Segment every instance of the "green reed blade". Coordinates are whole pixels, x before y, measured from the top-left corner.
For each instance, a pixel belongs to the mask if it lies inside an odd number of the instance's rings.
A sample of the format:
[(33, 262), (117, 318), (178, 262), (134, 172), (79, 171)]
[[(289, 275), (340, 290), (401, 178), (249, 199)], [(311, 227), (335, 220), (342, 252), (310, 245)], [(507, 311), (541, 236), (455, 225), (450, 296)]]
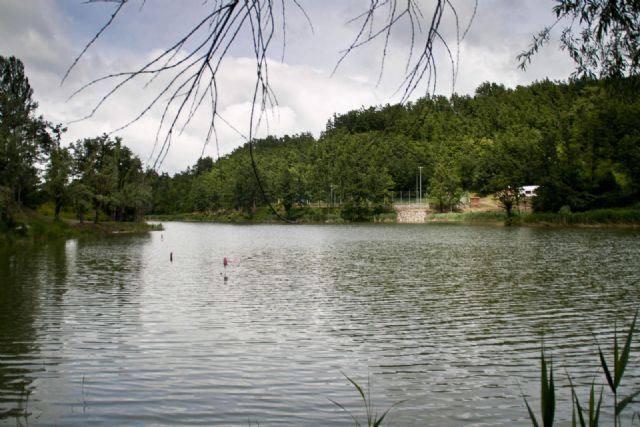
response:
[(399, 405), (405, 402), (407, 400), (403, 400), (396, 402), (389, 407), (382, 415), (379, 419), (377, 419), (373, 425), (373, 427), (377, 427), (381, 425), (382, 422), (387, 415), (394, 407)]
[(640, 395), (640, 389), (630, 395), (626, 397), (618, 403), (615, 409), (615, 415), (618, 416), (624, 409), (629, 403), (631, 403), (636, 396)]
[(614, 344), (613, 349), (614, 355), (614, 368), (613, 373), (614, 385), (616, 389), (618, 385), (616, 381), (617, 375), (619, 371), (619, 350), (617, 332), (617, 327), (614, 327)]
[(552, 364), (550, 360), (548, 370), (547, 365), (544, 355), (544, 351), (542, 351), (541, 360), (541, 408), (543, 424), (545, 427), (549, 427), (553, 425), (555, 410), (555, 389), (554, 385)]
[(567, 376), (570, 386), (572, 394), (573, 413), (572, 414), (572, 427), (576, 427), (576, 420), (575, 416), (576, 414), (576, 408), (577, 410), (579, 419), (581, 427), (586, 427), (585, 420), (584, 421), (583, 411), (581, 406), (572, 381), (567, 371)]
[(592, 382), (589, 395), (589, 418), (590, 426), (592, 425), (594, 417), (595, 411), (595, 394), (594, 383)]
[(341, 404), (338, 402), (330, 398), (327, 399), (337, 406), (347, 413), (349, 414), (349, 416), (353, 419), (355, 427), (360, 427), (360, 424), (356, 417)]
[(598, 349), (601, 365), (605, 374), (608, 383), (610, 387), (614, 394), (615, 394), (616, 390), (613, 379), (608, 368), (608, 367), (601, 349), (599, 345), (598, 344)]
[[(638, 314), (637, 310), (627, 335), (626, 341), (619, 360), (616, 359), (614, 384), (617, 389), (623, 376), (629, 358), (631, 343), (636, 321)], [(616, 341), (616, 348), (617, 346), (617, 339)]]
[(545, 412), (546, 399), (548, 392), (548, 383), (547, 366), (544, 354), (544, 350), (541, 353), (541, 408), (543, 415)]
[(374, 421), (375, 422), (371, 425), (374, 427), (379, 427), (390, 410), (392, 408), (389, 408), (383, 413), (381, 417)]
[(530, 418), (534, 427), (539, 427), (539, 425), (535, 416), (526, 398), (526, 397), (523, 396), (525, 401), (525, 404), (527, 408)]
[(599, 419), (601, 406), (602, 402), (603, 392), (603, 388), (601, 388), (599, 398), (597, 403), (595, 406), (595, 411), (593, 411), (595, 392), (594, 394), (595, 384), (595, 380), (592, 382), (590, 394), (590, 412), (589, 421), (590, 427), (597, 427), (599, 424)]

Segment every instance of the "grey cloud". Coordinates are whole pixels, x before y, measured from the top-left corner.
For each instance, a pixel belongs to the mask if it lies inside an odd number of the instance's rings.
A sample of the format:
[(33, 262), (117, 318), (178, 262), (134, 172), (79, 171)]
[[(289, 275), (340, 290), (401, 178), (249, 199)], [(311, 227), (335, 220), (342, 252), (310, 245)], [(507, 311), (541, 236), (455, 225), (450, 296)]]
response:
[[(150, 57), (154, 49), (164, 49), (196, 19), (205, 7), (201, 0), (147, 2), (142, 10), (132, 6), (105, 38), (85, 55), (63, 87), (59, 83), (63, 73), (92, 34), (92, 25), (102, 22), (112, 8), (73, 4), (36, 0), (3, 0), (0, 4), (0, 54), (18, 56), (24, 61), (42, 113), (50, 120), (65, 122), (84, 116), (108, 90), (108, 85), (96, 86), (65, 102), (69, 94), (83, 84), (109, 73), (134, 69)], [(367, 7), (368, 1), (309, 1), (302, 3), (314, 26), (313, 34), (304, 16), (293, 7), (288, 8), (286, 55), (282, 64), (277, 39), (271, 52), (270, 80), (279, 102), (279, 112), (270, 117), (270, 127), (261, 129), (257, 135), (293, 133), (308, 131), (318, 135), (332, 114), (364, 106), (393, 102), (398, 96), (394, 94), (403, 76), (409, 41), (406, 28), (395, 31), (382, 82), (376, 88), (381, 56), (380, 45), (373, 45), (356, 51), (341, 66), (335, 76), (329, 77), (343, 48), (349, 47), (358, 25), (346, 22)], [(456, 91), (470, 94), (486, 79), (512, 86), (548, 76), (553, 79), (564, 78), (570, 73), (571, 65), (563, 53), (550, 49), (542, 53), (526, 74), (517, 70), (514, 56), (528, 45), (532, 33), (544, 26), (553, 2), (534, 0), (480, 0), (477, 14), (470, 32), (460, 47), (460, 65)], [(250, 51), (239, 46), (231, 52), (220, 74), (219, 86), (221, 90), (220, 109), (233, 126), (247, 134), (248, 114), (255, 74)], [(71, 125), (65, 140), (70, 141), (116, 129), (137, 115), (153, 95), (153, 88), (144, 89), (143, 79), (123, 88), (91, 119)], [(201, 152), (210, 119), (207, 110), (203, 110), (181, 136), (176, 137), (163, 169), (174, 172), (194, 163)], [(162, 109), (154, 109), (143, 119), (119, 133), (142, 159), (149, 158)], [(218, 144), (223, 155), (244, 142), (243, 138), (223, 123), (218, 123)], [(446, 95), (450, 94), (451, 69), (446, 54), (441, 47), (437, 52), (439, 91)], [(469, 2), (459, 1), (454, 3), (459, 9), (461, 21), (470, 15)], [(443, 34), (456, 42), (450, 15), (443, 26)], [(205, 155), (218, 155), (216, 144), (212, 142), (205, 148)], [(426, 14), (431, 3), (424, 0), (421, 4)], [(155, 83), (167, 82), (166, 77)]]

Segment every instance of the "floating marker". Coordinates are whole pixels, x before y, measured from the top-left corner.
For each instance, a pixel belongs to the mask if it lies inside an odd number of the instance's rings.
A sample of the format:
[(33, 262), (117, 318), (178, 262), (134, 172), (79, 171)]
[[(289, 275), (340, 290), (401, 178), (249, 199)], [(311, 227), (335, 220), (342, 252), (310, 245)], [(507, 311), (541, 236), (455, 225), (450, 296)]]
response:
[(170, 252), (170, 262), (173, 262), (173, 254), (174, 253)]

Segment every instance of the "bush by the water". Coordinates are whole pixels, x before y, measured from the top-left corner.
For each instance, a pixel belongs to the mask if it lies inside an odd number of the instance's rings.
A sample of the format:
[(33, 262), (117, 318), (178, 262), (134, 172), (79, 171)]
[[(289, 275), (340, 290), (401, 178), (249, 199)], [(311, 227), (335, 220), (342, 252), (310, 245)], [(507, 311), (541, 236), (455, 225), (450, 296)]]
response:
[(533, 213), (522, 218), (524, 223), (545, 223), (559, 225), (640, 225), (640, 208), (612, 208), (610, 209), (600, 209), (582, 212), (577, 212), (573, 213), (566, 210), (555, 213)]

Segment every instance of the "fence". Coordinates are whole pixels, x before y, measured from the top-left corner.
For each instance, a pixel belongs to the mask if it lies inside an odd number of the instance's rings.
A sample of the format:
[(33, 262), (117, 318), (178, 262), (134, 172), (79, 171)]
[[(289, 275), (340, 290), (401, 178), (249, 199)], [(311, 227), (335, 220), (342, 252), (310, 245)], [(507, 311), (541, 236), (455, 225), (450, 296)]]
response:
[(401, 191), (397, 192), (394, 192), (392, 196), (392, 203), (396, 205), (406, 205), (413, 204), (424, 205), (428, 206), (427, 194), (425, 193), (420, 194), (419, 192), (413, 191)]

